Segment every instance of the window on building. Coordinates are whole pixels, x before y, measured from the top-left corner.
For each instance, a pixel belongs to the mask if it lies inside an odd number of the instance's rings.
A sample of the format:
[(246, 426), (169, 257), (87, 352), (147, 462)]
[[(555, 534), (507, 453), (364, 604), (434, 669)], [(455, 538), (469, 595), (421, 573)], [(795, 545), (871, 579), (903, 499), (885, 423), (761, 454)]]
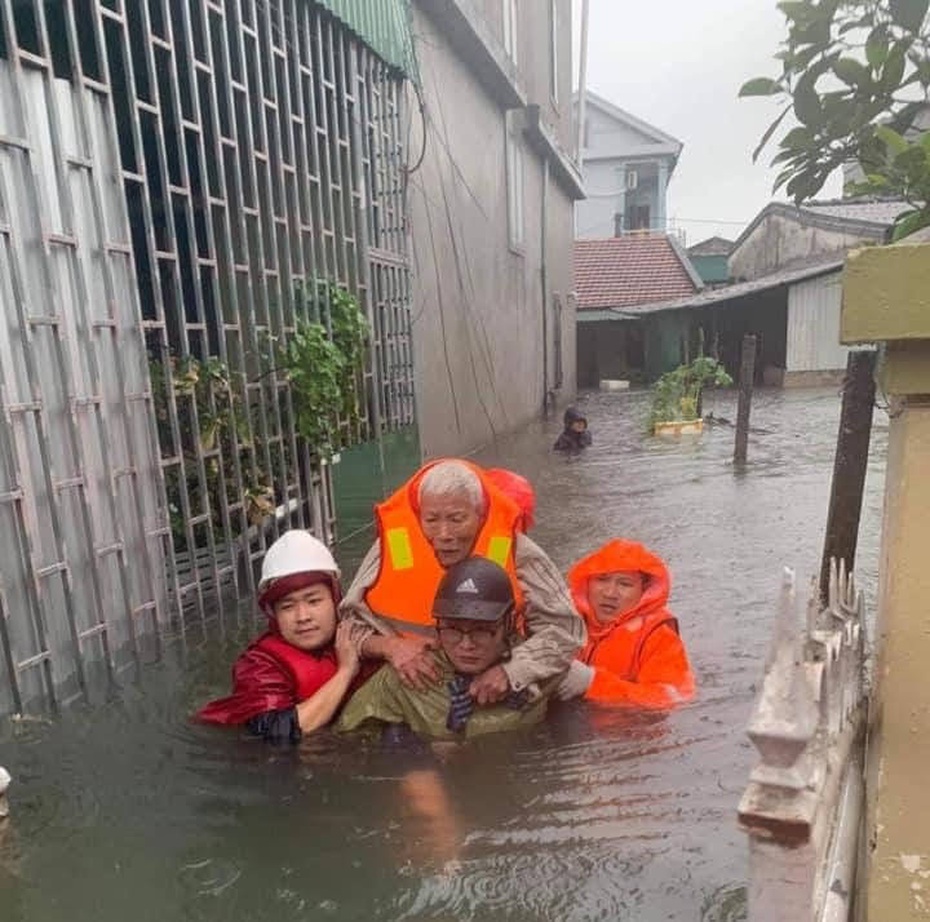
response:
[(504, 48), (515, 65), (518, 59), (517, 50), (517, 0), (502, 0), (503, 12), (503, 30)]
[(550, 0), (550, 94), (553, 101), (558, 102), (559, 94), (558, 90), (559, 84), (559, 57), (558, 53), (559, 37), (559, 23), (558, 8), (559, 0)]
[(625, 230), (648, 230), (651, 224), (650, 217), (650, 209), (649, 205), (641, 205), (638, 204), (629, 206), (626, 211)]
[(505, 140), (509, 243), (512, 248), (522, 250), (525, 240), (524, 217), (524, 177), (523, 144), (520, 128), (521, 124), (520, 111), (512, 110), (506, 114), (506, 131)]

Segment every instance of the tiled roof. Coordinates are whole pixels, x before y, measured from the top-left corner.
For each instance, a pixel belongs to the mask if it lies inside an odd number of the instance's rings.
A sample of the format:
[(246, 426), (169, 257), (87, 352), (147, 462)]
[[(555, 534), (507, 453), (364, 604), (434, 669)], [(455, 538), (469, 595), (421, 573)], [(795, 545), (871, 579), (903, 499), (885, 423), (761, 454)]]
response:
[(683, 253), (667, 236), (658, 234), (633, 234), (619, 237), (574, 241), (575, 281), (579, 309), (587, 309), (636, 306), (651, 302), (668, 301), (693, 295), (700, 287), (698, 279)]

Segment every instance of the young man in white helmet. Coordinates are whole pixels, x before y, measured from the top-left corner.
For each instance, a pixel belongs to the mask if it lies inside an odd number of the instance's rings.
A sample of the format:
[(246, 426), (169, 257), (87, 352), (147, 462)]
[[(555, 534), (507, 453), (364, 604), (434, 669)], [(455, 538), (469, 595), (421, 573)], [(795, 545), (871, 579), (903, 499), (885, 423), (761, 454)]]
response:
[(206, 705), (196, 716), (202, 721), (224, 725), (246, 725), (251, 732), (270, 741), (296, 741), (330, 722), (359, 676), (359, 646), (362, 630), (347, 623), (337, 625), (336, 611), (341, 597), (338, 565), (325, 545), (306, 531), (292, 530), (283, 534), (265, 553), (257, 601), (268, 618), (269, 628), (240, 655), (233, 667), (233, 694)]

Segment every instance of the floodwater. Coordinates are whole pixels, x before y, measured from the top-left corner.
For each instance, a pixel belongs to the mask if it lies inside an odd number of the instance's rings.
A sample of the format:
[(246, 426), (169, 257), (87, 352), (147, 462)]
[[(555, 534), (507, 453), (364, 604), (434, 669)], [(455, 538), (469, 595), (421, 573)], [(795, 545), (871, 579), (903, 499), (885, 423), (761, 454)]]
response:
[[(540, 495), (535, 537), (562, 567), (614, 535), (642, 539), (667, 557), (673, 576), (672, 603), (698, 675), (699, 699), (668, 717), (633, 717), (571, 704), (538, 729), (434, 750), (320, 736), (296, 748), (274, 748), (186, 721), (196, 704), (226, 689), (229, 662), (249, 634), (246, 625), (221, 640), (213, 635), (151, 667), (103, 704), (71, 711), (56, 723), (24, 722), (0, 739), (0, 762), (13, 773), (12, 819), (0, 833), (0, 918), (3, 922), (237, 920), (692, 920), (726, 922), (746, 918), (746, 841), (736, 824), (736, 807), (755, 756), (744, 734), (768, 647), (782, 565), (792, 566), (805, 581), (819, 565), (839, 411), (837, 390), (756, 393), (748, 469), (738, 473), (731, 464), (733, 429), (713, 426), (700, 437), (660, 442), (643, 436), (644, 395), (590, 394), (580, 398), (594, 434), (594, 446), (577, 458), (550, 453), (558, 422), (537, 423), (481, 455), (481, 461), (518, 468), (534, 479)], [(877, 409), (860, 547), (860, 576), (868, 591), (874, 590), (887, 416)], [(733, 394), (711, 396), (704, 410), (735, 420)]]

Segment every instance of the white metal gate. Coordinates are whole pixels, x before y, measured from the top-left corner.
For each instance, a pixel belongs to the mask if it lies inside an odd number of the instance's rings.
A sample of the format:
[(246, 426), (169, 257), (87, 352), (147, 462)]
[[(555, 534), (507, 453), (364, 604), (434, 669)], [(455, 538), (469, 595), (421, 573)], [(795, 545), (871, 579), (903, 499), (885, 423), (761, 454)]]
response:
[(327, 468), (295, 432), (295, 409), (287, 377), (261, 359), (266, 345), (292, 336), (311, 290), (313, 316), (332, 330), (326, 291), (343, 290), (357, 296), (371, 326), (369, 363), (355, 383), (358, 412), (340, 425), (344, 445), (373, 439), (414, 423), (409, 307), (402, 74), (385, 64), (324, 8), (304, 0), (0, 0), (0, 504), (0, 712), (66, 700), (86, 690), (88, 670), (139, 662), (148, 643), (156, 650), (167, 626), (181, 633), (207, 622), (211, 593), (251, 594), (254, 564), (280, 529), (300, 525), (332, 539), (335, 513)]

